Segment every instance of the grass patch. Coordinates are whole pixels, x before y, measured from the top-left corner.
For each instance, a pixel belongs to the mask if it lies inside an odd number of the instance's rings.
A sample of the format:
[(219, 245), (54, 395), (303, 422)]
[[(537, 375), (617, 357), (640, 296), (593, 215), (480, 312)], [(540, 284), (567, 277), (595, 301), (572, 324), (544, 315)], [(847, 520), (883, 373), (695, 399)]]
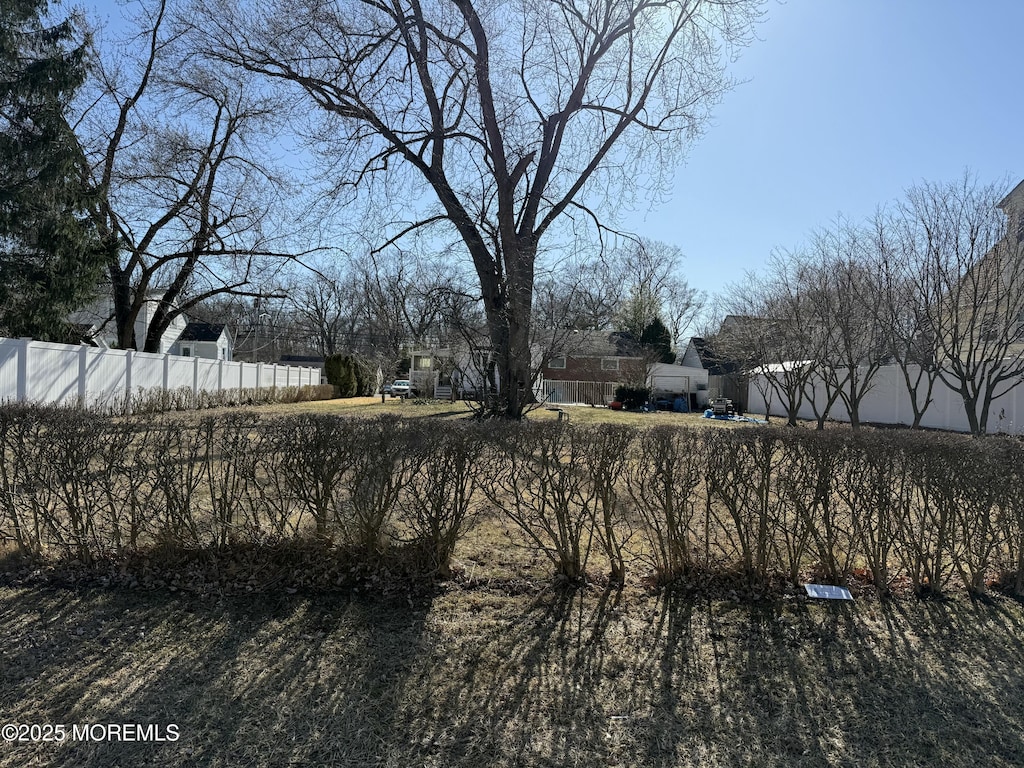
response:
[[(372, 418), (386, 413), (411, 418), (454, 419), (470, 419), (474, 413), (469, 403), (462, 401), (449, 402), (436, 400), (416, 401), (389, 397), (383, 404), (379, 395), (374, 397), (361, 397), (258, 406), (255, 410), (262, 415), (290, 415), (304, 413), (339, 415)], [(571, 406), (559, 406), (568, 416), (570, 422), (578, 424), (603, 424), (646, 425), (665, 424), (693, 426), (697, 424), (719, 428), (749, 428), (750, 424), (704, 419), (702, 413), (680, 414), (668, 411), (645, 413), (613, 410), (603, 407)], [(558, 421), (558, 412), (538, 405), (525, 416), (530, 421)], [(217, 414), (214, 409), (200, 415)], [(783, 425), (784, 421), (776, 419), (773, 424)], [(190, 414), (182, 414), (181, 418), (188, 418)]]
[(6, 723), (177, 723), (181, 735), (177, 743), (0, 744), (0, 766), (234, 765), (431, 766), (1015, 766), (1024, 763), (1024, 678), (1018, 673), (1024, 613), (1020, 604), (1003, 599), (820, 604), (796, 596), (756, 605), (627, 591), (542, 589), (535, 583), (460, 583), (426, 595), (374, 600), (348, 595), (205, 598), (149, 592), (0, 587), (0, 710)]

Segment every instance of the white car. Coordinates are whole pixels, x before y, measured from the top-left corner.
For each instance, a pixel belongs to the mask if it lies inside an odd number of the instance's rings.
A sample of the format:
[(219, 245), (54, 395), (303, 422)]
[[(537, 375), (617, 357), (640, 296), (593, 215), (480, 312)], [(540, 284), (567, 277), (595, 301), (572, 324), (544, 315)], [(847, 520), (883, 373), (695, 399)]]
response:
[(411, 394), (411, 382), (407, 380), (398, 379), (400, 380), (395, 380), (391, 386), (391, 395), (398, 397), (403, 397)]

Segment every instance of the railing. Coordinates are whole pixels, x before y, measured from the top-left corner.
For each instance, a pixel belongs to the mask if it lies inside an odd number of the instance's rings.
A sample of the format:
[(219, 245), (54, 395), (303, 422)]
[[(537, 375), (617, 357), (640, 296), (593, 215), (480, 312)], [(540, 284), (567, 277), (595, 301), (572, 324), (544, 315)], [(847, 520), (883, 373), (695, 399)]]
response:
[(615, 389), (621, 384), (614, 382), (573, 381), (546, 380), (543, 383), (542, 398), (546, 403), (604, 405), (613, 401)]

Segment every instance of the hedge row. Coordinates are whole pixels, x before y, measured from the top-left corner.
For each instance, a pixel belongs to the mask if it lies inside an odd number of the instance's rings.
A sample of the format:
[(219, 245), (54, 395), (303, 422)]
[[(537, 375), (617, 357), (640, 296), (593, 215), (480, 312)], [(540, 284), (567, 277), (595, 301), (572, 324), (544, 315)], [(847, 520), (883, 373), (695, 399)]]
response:
[(583, 427), (559, 423), (504, 425), (382, 418), (367, 420), (318, 415), (265, 419), (248, 410), (184, 421), (165, 417), (110, 419), (79, 411), (11, 406), (0, 409), (0, 541), (28, 556), (91, 561), (101, 556), (131, 554), (156, 545), (186, 550), (264, 545), (313, 539), (329, 544), (336, 556), (361, 565), (399, 554), (416, 573), (446, 576), (457, 544), (482, 511), (498, 511), (527, 545), (546, 555), (558, 575), (579, 580), (599, 562), (617, 580), (644, 574), (665, 585), (698, 572), (738, 572), (753, 584), (783, 576), (796, 584), (808, 577), (841, 584), (856, 576), (886, 593), (897, 579), (905, 579), (919, 592), (939, 593), (957, 580), (976, 593), (994, 581), (1024, 593), (1024, 444), (1012, 439), (886, 431), (859, 433), (769, 429)]
[(469, 429), (436, 429), (398, 418), (365, 420), (306, 415), (283, 418), (262, 418), (254, 411), (242, 410), (186, 420), (170, 417), (131, 417), (112, 419), (79, 410), (10, 405), (0, 409), (0, 502), (0, 539), (28, 557), (56, 557), (88, 563), (105, 556), (129, 554), (154, 545), (184, 550), (272, 544), (309, 537), (330, 541), (357, 562), (373, 561), (397, 543), (416, 553), (421, 569), (446, 574), (451, 552), (469, 517), (476, 459), (483, 446), (482, 433)]
[(171, 389), (156, 388), (139, 390), (129, 398), (123, 399), (108, 410), (114, 413), (161, 413), (171, 411), (198, 410), (245, 405), (261, 405), (283, 403), (293, 403), (329, 399), (334, 398), (334, 387), (328, 384), (283, 387), (233, 388), (216, 391), (195, 391), (190, 387)]

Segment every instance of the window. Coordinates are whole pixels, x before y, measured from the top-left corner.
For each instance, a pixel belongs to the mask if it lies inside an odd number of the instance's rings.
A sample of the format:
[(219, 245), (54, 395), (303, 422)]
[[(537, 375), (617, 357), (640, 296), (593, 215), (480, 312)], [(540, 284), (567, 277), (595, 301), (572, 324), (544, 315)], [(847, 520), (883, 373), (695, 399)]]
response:
[(602, 358), (601, 365), (601, 370), (612, 371), (619, 371), (619, 358)]
[(551, 358), (548, 362), (548, 369), (566, 369), (566, 359), (563, 355), (563, 357), (557, 357)]
[(193, 356), (192, 347), (184, 344), (181, 348), (181, 355), (187, 357)]
[(420, 370), (426, 370), (431, 368), (431, 358), (425, 356), (417, 358), (417, 363), (416, 367)]
[(997, 341), (1001, 330), (998, 322), (998, 318), (995, 312), (986, 312), (983, 316), (979, 326), (978, 340), (982, 342)]
[(1017, 313), (1012, 327), (1013, 339), (1014, 342), (1018, 343), (1024, 340), (1024, 310), (1022, 310)]

